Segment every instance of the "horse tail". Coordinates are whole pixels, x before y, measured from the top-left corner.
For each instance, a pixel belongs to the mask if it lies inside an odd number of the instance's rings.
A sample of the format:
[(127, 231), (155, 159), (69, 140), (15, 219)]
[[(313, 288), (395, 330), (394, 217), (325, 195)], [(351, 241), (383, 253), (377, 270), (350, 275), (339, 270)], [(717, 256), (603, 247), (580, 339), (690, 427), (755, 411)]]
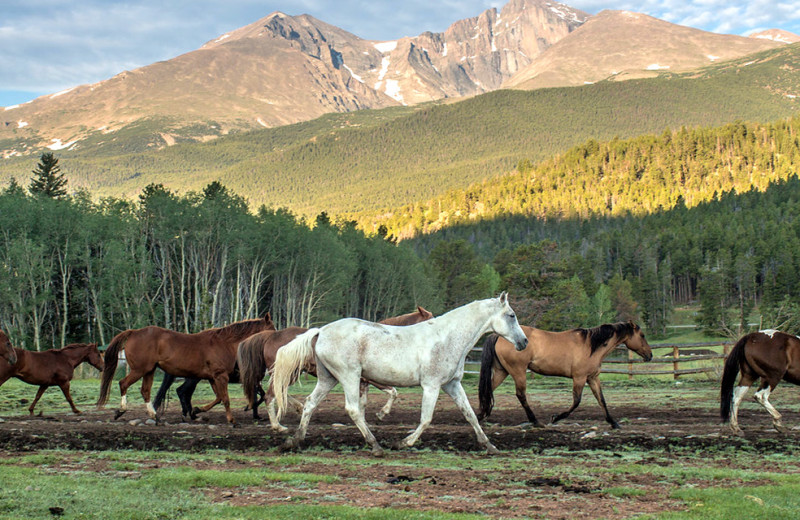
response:
[(277, 351), (275, 363), (272, 372), (271, 384), (274, 392), (278, 418), (279, 420), (283, 415), (288, 403), (288, 387), (296, 381), (304, 367), (310, 362), (314, 360), (314, 354), (313, 341), (321, 329), (313, 328), (300, 335)]
[(240, 343), (237, 354), (237, 362), (239, 370), (239, 376), (245, 398), (250, 408), (255, 408), (256, 394), (256, 388), (266, 374), (267, 368), (263, 353), (263, 347), (260, 341), (251, 341), (252, 337)]
[(482, 418), (488, 417), (491, 413), (494, 404), (494, 400), (492, 384), (493, 376), (493, 368), (496, 355), (496, 343), (499, 336), (496, 334), (491, 334), (484, 342), (481, 360), (481, 365), (479, 379), (479, 401), (480, 409), (478, 415)]
[(745, 346), (750, 335), (746, 335), (737, 342), (731, 351), (725, 363), (721, 381), (720, 402), (720, 413), (721, 417), (724, 422), (729, 422), (730, 420), (734, 383), (736, 378), (739, 373), (741, 364), (744, 360)]
[(117, 368), (118, 362), (119, 351), (124, 349), (124, 344), (130, 336), (136, 330), (127, 330), (120, 333), (114, 337), (105, 352), (104, 357), (104, 365), (101, 383), (100, 394), (97, 403), (97, 408), (102, 408), (106, 403), (108, 399), (110, 391), (110, 385)]

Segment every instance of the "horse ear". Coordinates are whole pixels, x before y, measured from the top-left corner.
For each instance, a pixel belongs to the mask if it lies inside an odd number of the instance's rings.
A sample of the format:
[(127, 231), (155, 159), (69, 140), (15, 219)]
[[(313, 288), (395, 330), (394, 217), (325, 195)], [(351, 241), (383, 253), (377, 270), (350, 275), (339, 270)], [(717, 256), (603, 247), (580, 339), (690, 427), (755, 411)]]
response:
[(265, 322), (270, 323), (272, 322), (271, 316), (269, 310), (264, 316), (264, 318)]
[(504, 304), (507, 303), (507, 293), (508, 292), (504, 291), (500, 294), (499, 298), (500, 302)]

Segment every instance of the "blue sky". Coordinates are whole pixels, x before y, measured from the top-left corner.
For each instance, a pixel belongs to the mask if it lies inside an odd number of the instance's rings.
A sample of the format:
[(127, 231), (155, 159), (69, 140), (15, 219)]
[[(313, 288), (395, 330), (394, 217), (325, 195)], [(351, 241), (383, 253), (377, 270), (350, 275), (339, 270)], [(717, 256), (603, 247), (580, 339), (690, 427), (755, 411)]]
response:
[[(384, 40), (417, 35), (425, 31), (443, 32), (453, 21), (477, 15), (491, 7), (501, 8), (506, 2), (486, 0), (393, 0), (186, 0), (160, 1), (83, 0), (76, 2), (49, 0), (4, 0), (0, 5), (0, 106), (9, 106), (27, 101), (39, 95), (58, 92), (77, 85), (106, 79), (120, 72), (171, 58), (194, 49), (224, 33), (256, 21), (277, 10), (293, 16), (306, 13), (367, 39)], [(672, 22), (714, 32), (745, 35), (762, 29), (779, 28), (800, 34), (800, 0), (701, 0), (693, 2), (670, 0), (609, 1), (605, 0), (575, 0), (566, 4), (593, 14), (605, 9), (623, 9), (641, 12)]]

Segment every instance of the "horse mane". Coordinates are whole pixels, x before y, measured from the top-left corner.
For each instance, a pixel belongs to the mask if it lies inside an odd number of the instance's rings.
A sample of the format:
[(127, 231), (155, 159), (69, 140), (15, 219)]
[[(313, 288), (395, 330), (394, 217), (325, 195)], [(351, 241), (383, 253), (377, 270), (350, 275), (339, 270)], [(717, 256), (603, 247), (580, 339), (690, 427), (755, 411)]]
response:
[(619, 322), (611, 324), (604, 324), (590, 329), (580, 328), (572, 329), (581, 334), (584, 341), (589, 340), (592, 354), (615, 335), (625, 337), (632, 335), (635, 331), (635, 325), (630, 322)]
[(65, 346), (59, 349), (52, 349), (55, 350), (66, 351), (71, 350), (75, 350), (79, 348), (86, 348), (91, 346), (92, 345), (97, 346), (97, 343), (74, 343)]
[(257, 319), (244, 320), (237, 322), (235, 322), (226, 326), (208, 329), (202, 332), (221, 338), (231, 338), (240, 337), (259, 325), (264, 321), (264, 318), (259, 318)]

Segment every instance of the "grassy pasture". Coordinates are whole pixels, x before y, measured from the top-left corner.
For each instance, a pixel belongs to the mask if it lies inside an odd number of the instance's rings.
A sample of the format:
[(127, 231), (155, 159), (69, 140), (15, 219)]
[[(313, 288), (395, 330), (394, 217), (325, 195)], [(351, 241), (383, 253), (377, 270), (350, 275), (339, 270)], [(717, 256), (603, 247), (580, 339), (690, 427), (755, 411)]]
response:
[[(476, 518), (497, 517), (565, 518), (569, 517), (683, 519), (770, 518), (795, 518), (800, 502), (800, 464), (796, 441), (784, 450), (735, 449), (721, 442), (718, 449), (673, 448), (665, 450), (629, 446), (624, 449), (598, 450), (537, 449), (508, 451), (497, 457), (487, 457), (478, 452), (456, 453), (424, 448), (424, 435), (420, 449), (390, 453), (386, 459), (374, 459), (365, 451), (313, 449), (289, 456), (276, 451), (244, 453), (219, 450), (197, 453), (174, 451), (78, 451), (0, 452), (0, 518), (120, 518), (131, 519), (202, 518), (246, 519), (251, 518), (301, 519), (332, 518)], [(699, 377), (671, 382), (651, 378), (629, 381), (608, 377), (605, 382), (606, 397), (612, 409), (643, 402), (656, 406), (717, 408), (718, 383)], [(381, 470), (464, 479), (464, 486), (476, 485), (476, 492), (466, 498), (440, 494), (432, 508), (418, 509), (412, 505), (430, 503), (422, 483), (412, 482), (404, 487), (387, 484)], [(538, 377), (528, 385), (533, 406), (560, 407), (570, 404), (570, 381)], [(35, 394), (35, 388), (12, 379), (0, 389), (0, 416), (10, 421), (27, 413), (27, 402)], [(771, 397), (790, 425), (799, 424), (796, 414), (800, 389), (783, 384)], [(99, 384), (96, 379), (74, 381), (72, 393), (80, 410), (91, 411)], [(341, 504), (344, 492), (391, 498), (404, 506), (394, 508)], [(41, 402), (45, 415), (63, 414), (68, 410), (58, 389), (50, 389)], [(541, 508), (528, 515), (519, 510), (518, 497), (533, 495)], [(206, 384), (202, 384), (197, 399), (198, 403), (211, 396)], [(470, 396), (476, 395), (475, 380), (470, 376), (465, 385)], [(507, 383), (498, 388), (499, 395), (513, 394), (513, 385)], [(597, 408), (588, 391), (581, 408)], [(297, 389), (298, 394), (309, 393), (314, 381), (310, 380)], [(553, 479), (558, 485), (540, 486), (534, 479)], [(137, 384), (131, 396), (131, 404), (140, 406)], [(237, 406), (241, 405), (239, 388), (232, 387)], [(758, 404), (747, 401), (744, 410), (757, 410)], [(276, 504), (275, 493), (287, 498)], [(401, 395), (417, 392), (413, 388), (401, 391)], [(569, 492), (574, 486), (586, 492)], [(495, 478), (499, 489), (491, 490)]]

